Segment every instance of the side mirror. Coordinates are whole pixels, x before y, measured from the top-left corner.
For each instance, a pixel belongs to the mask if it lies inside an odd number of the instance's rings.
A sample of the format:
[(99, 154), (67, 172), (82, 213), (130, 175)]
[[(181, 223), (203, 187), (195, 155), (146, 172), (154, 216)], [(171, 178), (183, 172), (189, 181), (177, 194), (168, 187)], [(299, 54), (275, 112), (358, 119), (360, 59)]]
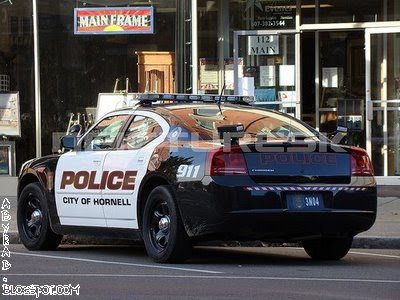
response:
[(64, 149), (69, 150), (74, 150), (77, 144), (78, 140), (76, 136), (70, 135), (66, 135), (68, 136), (63, 136), (61, 139), (61, 145)]
[(82, 133), (82, 126), (78, 124), (76, 124), (72, 126), (69, 131), (69, 134), (73, 134), (77, 136), (80, 136)]

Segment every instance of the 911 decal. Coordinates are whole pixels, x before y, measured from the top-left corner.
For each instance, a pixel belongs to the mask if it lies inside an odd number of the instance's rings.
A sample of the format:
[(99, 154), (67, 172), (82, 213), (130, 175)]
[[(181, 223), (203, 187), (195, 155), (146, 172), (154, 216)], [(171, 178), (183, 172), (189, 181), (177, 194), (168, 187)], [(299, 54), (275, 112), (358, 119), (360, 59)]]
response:
[(200, 169), (200, 165), (187, 165), (183, 164), (185, 165), (180, 165), (177, 170), (177, 177), (180, 178), (197, 178)]

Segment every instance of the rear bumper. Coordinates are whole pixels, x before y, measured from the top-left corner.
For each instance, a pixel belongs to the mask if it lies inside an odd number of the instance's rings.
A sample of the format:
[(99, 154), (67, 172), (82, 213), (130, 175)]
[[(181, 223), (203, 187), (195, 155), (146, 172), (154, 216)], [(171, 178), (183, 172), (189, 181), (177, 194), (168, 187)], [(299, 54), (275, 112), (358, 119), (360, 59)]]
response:
[(376, 213), (372, 211), (342, 210), (329, 210), (317, 212), (290, 212), (286, 210), (280, 211), (260, 211), (256, 212), (248, 211), (230, 212), (227, 223), (228, 228), (223, 230), (229, 238), (235, 237), (242, 239), (264, 239), (280, 241), (298, 240), (309, 237), (320, 236), (333, 236), (354, 235), (358, 233), (369, 229), (375, 221)]
[[(245, 177), (241, 179), (237, 177), (229, 181), (229, 185), (212, 178), (205, 178), (204, 182), (188, 183), (181, 183), (176, 188), (178, 204), (186, 231), (190, 237), (211, 236), (230, 239), (234, 238), (251, 240), (256, 239), (283, 241), (295, 240), (313, 236), (332, 235), (354, 235), (360, 232), (368, 230), (374, 223), (376, 216), (377, 199), (376, 186), (355, 187), (325, 186), (319, 186), (318, 191), (324, 198), (324, 209), (317, 211), (292, 211), (287, 208), (286, 194), (300, 191), (305, 193), (314, 192), (306, 189), (316, 186), (297, 186), (278, 185), (272, 186), (260, 185), (256, 186)], [(249, 189), (249, 185), (258, 188)]]

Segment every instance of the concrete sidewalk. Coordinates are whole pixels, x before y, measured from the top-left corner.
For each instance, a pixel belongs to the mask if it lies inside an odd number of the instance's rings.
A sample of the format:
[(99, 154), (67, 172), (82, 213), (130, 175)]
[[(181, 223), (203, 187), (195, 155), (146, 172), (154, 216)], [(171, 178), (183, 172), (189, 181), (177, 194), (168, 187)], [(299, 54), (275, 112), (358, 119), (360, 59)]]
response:
[[(353, 244), (353, 248), (396, 249), (400, 249), (400, 197), (378, 197), (378, 212), (376, 222), (372, 228), (366, 232), (362, 233), (355, 237)], [(10, 229), (9, 233), (10, 239), (10, 243), (19, 243), (19, 242), (16, 218), (17, 202), (16, 197), (10, 196), (12, 197), (7, 197), (11, 204), (11, 211), (10, 211), (12, 218), (10, 222)], [(64, 238), (64, 243), (105, 244), (117, 244), (126, 243), (126, 241), (105, 240), (101, 240), (88, 237), (80, 237), (68, 236)], [(5, 197), (6, 196), (0, 196), (0, 205)], [(262, 243), (257, 243), (252, 244), (259, 247)], [(233, 243), (239, 245), (241, 243)]]

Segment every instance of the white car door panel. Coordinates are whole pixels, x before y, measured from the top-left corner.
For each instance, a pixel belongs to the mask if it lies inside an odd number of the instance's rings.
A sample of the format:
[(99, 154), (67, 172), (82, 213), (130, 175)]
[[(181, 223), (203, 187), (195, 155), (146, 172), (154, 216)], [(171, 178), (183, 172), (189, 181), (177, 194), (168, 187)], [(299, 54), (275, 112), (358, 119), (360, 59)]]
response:
[(103, 189), (108, 188), (112, 189), (117, 188), (130, 187), (131, 177), (123, 178), (121, 183), (121, 172), (103, 172), (103, 166), (107, 155), (110, 151), (119, 132), (130, 116), (128, 113), (123, 114), (114, 113), (102, 119), (87, 132), (82, 138), (79, 145), (83, 149), (61, 155), (56, 168), (55, 185), (55, 194), (56, 206), (61, 225), (107, 227), (104, 212), (104, 202), (102, 192)]
[(102, 169), (105, 157), (108, 151), (97, 151), (83, 152), (71, 152), (61, 156), (58, 163), (55, 180), (56, 206), (61, 225), (92, 226), (98, 226), (105, 227), (106, 225), (103, 208), (99, 205), (93, 203), (94, 199), (102, 197), (101, 189), (97, 188), (96, 184), (102, 182)]

